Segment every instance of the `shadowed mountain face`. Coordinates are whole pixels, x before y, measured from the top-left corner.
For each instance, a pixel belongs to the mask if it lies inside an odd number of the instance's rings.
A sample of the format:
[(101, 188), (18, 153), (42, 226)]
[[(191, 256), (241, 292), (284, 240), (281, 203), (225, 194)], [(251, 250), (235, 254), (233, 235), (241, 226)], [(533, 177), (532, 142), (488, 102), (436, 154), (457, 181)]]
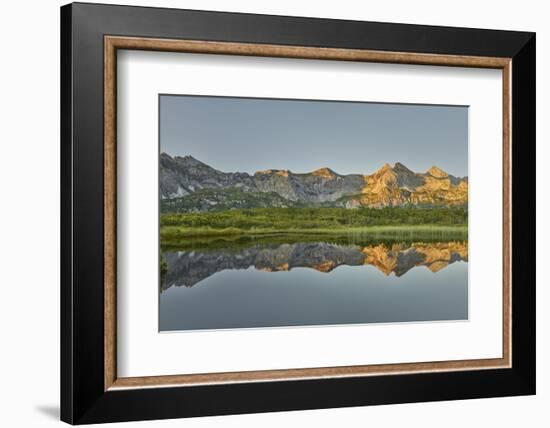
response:
[(160, 159), (160, 190), (163, 212), (204, 211), (237, 208), (311, 206), (329, 206), (351, 208), (364, 206), (375, 207), (411, 205), (434, 206), (467, 205), (468, 199), (468, 178), (457, 178), (434, 166), (424, 173), (415, 173), (399, 162), (392, 166), (386, 164), (373, 174), (367, 175), (357, 174), (341, 175), (328, 168), (322, 168), (309, 173), (296, 173), (286, 170), (273, 170), (258, 171), (254, 175), (238, 172), (222, 172), (211, 167), (190, 156), (174, 157), (162, 152)]
[(163, 256), (167, 266), (167, 272), (162, 281), (162, 291), (174, 285), (190, 287), (220, 271), (246, 269), (253, 267), (258, 270), (270, 272), (289, 271), (294, 268), (308, 268), (327, 273), (342, 265), (352, 266), (371, 265), (386, 275), (402, 276), (415, 267), (425, 267), (434, 273), (455, 262), (468, 260), (468, 242), (453, 242), (424, 243), (420, 242), (411, 244), (399, 243), (389, 245), (383, 244), (365, 246), (357, 245), (341, 245), (323, 242), (254, 245), (246, 248), (239, 248), (198, 251), (184, 251), (164, 252)]

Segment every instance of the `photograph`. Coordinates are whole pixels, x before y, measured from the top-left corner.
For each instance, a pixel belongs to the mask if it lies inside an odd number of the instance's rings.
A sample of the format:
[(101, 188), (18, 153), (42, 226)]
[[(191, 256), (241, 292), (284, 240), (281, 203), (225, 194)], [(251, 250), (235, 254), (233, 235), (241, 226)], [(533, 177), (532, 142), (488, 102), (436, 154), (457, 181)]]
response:
[(468, 164), (469, 108), (463, 105), (436, 105), (169, 94), (159, 94), (159, 332), (232, 329), (298, 327), (384, 323), (468, 321)]

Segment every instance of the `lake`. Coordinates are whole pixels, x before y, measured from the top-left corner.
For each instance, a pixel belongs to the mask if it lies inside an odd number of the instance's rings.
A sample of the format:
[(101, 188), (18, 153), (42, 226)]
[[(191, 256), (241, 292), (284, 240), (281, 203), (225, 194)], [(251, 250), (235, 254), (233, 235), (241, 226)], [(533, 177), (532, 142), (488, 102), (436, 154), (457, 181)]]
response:
[(352, 236), (317, 239), (279, 236), (260, 239), (215, 240), (185, 243), (176, 248), (164, 248), (161, 253), (167, 269), (161, 275), (159, 329), (163, 331), (302, 326), (459, 320), (468, 320), (468, 246), (466, 241), (433, 241), (429, 242), (381, 241)]

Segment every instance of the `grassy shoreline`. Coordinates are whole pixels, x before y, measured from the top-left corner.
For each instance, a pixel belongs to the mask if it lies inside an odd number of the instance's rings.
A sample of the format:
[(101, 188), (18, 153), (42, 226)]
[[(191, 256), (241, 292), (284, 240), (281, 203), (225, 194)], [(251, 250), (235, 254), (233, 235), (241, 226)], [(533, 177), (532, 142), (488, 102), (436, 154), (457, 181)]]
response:
[(216, 235), (204, 236), (186, 236), (182, 238), (161, 239), (161, 251), (200, 251), (204, 252), (221, 250), (229, 252), (258, 245), (271, 246), (278, 246), (283, 244), (308, 243), (317, 243), (321, 242), (336, 245), (342, 245), (346, 246), (355, 245), (363, 247), (375, 245), (383, 245), (389, 248), (395, 243), (413, 245), (419, 243), (425, 244), (445, 242), (468, 242), (468, 236), (465, 228), (454, 228), (450, 230), (435, 231), (422, 228), (416, 230), (402, 231), (388, 231), (364, 233), (344, 233), (337, 231), (330, 233), (319, 234), (313, 233), (302, 234), (298, 233), (250, 234)]
[(358, 209), (332, 208), (260, 208), (201, 213), (180, 213), (162, 214), (160, 220), (161, 245), (196, 239), (236, 238), (243, 237), (258, 238), (281, 237), (286, 236), (295, 239), (299, 237), (312, 237), (359, 236), (372, 238), (413, 239), (433, 238), (452, 239), (467, 239), (467, 210), (463, 208), (432, 208), (389, 207), (381, 209), (365, 208)]
[(427, 233), (432, 234), (461, 234), (459, 235), (467, 234), (467, 225), (392, 225), (345, 227), (321, 228), (289, 228), (285, 229), (265, 228), (248, 228), (248, 229), (232, 227), (226, 228), (198, 227), (162, 226), (160, 230), (161, 241), (170, 240), (175, 238), (212, 237), (235, 236), (239, 235), (256, 236), (279, 235), (342, 235), (346, 234), (351, 235), (355, 234), (368, 235), (411, 235)]

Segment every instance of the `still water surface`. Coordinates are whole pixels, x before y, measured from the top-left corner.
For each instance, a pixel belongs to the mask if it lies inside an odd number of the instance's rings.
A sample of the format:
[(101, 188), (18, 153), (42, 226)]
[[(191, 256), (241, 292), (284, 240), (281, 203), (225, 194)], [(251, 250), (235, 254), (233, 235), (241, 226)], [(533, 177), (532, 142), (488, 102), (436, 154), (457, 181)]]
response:
[(456, 320), (468, 319), (468, 257), (467, 242), (460, 241), (438, 242), (388, 242), (326, 241), (281, 243), (280, 236), (277, 242), (241, 243), (223, 242), (196, 248), (192, 245), (163, 251), (162, 255), (167, 265), (167, 269), (161, 280), (160, 301), (160, 331), (348, 324)]

